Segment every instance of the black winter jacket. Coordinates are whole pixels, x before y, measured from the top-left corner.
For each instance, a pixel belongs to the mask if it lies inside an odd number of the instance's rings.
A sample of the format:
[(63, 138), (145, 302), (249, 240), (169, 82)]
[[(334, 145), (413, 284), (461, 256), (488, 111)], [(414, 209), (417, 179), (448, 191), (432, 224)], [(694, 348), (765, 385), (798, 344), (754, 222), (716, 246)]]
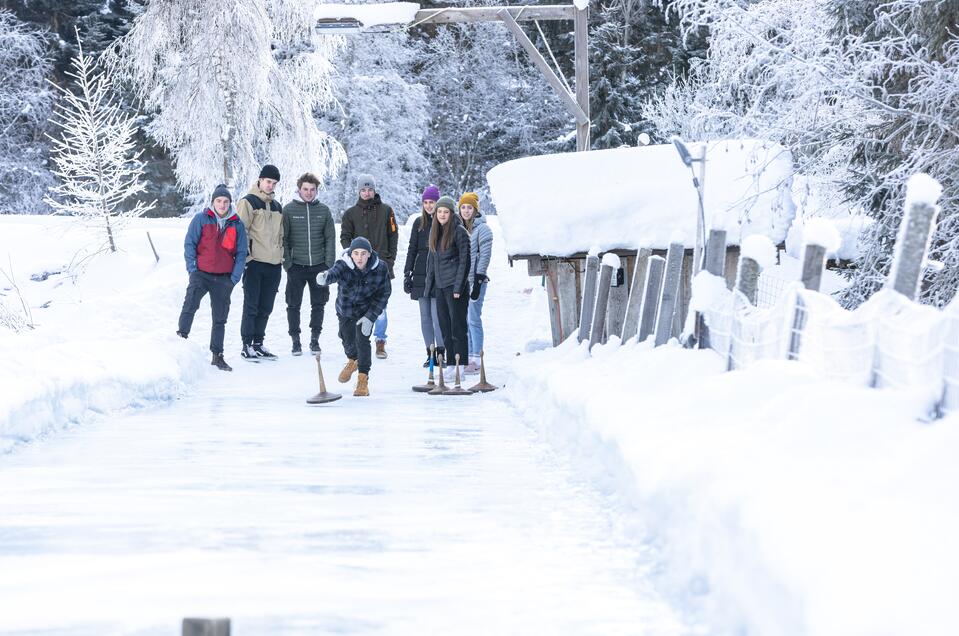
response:
[(393, 209), (382, 202), (378, 192), (373, 198), (367, 201), (359, 199), (355, 205), (345, 211), (342, 219), (340, 232), (341, 244), (344, 249), (348, 248), (354, 238), (361, 236), (369, 240), (373, 248), (388, 266), (390, 278), (393, 278), (393, 267), (397, 253), (398, 241), (398, 230)]
[(404, 277), (412, 277), (412, 286), (411, 299), (416, 300), (424, 296), (427, 265), (429, 254), (429, 236), (433, 220), (433, 216), (429, 216), (424, 229), (422, 222), (422, 216), (415, 219), (410, 233), (410, 237), (404, 269)]
[(365, 316), (373, 322), (380, 316), (386, 307), (391, 291), (390, 275), (385, 261), (381, 260), (375, 251), (371, 255), (364, 270), (358, 270), (347, 249), (326, 273), (326, 284), (339, 283), (338, 292), (335, 306), (337, 315), (343, 317), (359, 319)]
[(439, 250), (430, 253), (428, 261), (424, 293), (428, 296), (435, 295), (438, 289), (452, 288), (452, 293), (458, 293), (464, 295), (469, 293), (468, 275), (470, 268), (470, 237), (468, 231), (458, 222), (454, 221), (455, 225), (453, 240), (448, 250)]

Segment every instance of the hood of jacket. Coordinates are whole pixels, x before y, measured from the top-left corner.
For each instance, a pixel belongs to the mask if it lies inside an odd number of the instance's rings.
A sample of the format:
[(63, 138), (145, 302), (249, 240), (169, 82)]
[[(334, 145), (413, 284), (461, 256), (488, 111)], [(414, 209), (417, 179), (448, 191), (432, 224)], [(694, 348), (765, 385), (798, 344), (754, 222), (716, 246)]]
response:
[(248, 193), (257, 197), (261, 200), (268, 205), (275, 197), (275, 193), (271, 194), (265, 192), (255, 183), (250, 189)]
[(379, 192), (375, 193), (373, 198), (369, 200), (365, 200), (358, 196), (356, 206), (361, 208), (365, 207), (370, 208), (376, 207), (382, 203), (382, 201)]
[(341, 254), (340, 259), (352, 270), (356, 270), (364, 274), (369, 272), (381, 265), (381, 261), (376, 251), (372, 251), (366, 267), (364, 270), (358, 270), (350, 255), (350, 250), (346, 249)]

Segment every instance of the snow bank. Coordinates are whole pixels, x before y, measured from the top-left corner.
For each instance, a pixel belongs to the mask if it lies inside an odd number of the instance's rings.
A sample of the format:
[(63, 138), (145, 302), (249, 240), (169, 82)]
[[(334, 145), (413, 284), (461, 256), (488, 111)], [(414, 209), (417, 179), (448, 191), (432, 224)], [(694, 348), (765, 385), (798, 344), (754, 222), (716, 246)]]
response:
[(954, 450), (959, 444), (959, 417), (925, 424), (916, 420), (928, 404), (900, 392), (850, 387), (814, 377), (802, 363), (764, 361), (745, 371), (723, 373), (723, 359), (711, 352), (628, 344), (590, 358), (584, 348), (568, 341), (558, 348), (520, 357), (508, 395), (542, 433), (592, 475), (594, 480), (633, 506), (666, 558), (661, 581), (681, 603), (706, 616), (712, 634), (849, 636), (958, 633), (959, 621), (954, 601), (959, 594), (959, 543), (959, 506), (953, 492), (959, 476)]
[[(209, 368), (209, 309), (199, 311), (194, 327), (196, 337), (186, 342), (174, 334), (187, 280), (182, 254), (182, 242), (189, 219), (135, 221), (119, 239), (120, 253), (100, 255), (84, 262), (82, 248), (91, 240), (88, 231), (81, 228), (72, 219), (57, 217), (0, 216), (0, 252), (13, 266), (19, 289), (30, 307), (36, 328), (15, 334), (0, 327), (0, 355), (5, 361), (0, 370), (0, 453), (58, 428), (84, 421), (93, 415), (177, 398)], [(75, 278), (63, 272), (70, 261), (83, 262), (81, 275)], [(161, 258), (157, 265), (144, 231), (149, 230)]]
[[(522, 158), (495, 166), (487, 175), (494, 204), (500, 217), (509, 254), (571, 255), (596, 246), (603, 250), (640, 247), (667, 248), (671, 238), (678, 236), (686, 246), (694, 245), (698, 207), (690, 170), (684, 166), (672, 144)], [(784, 239), (795, 210), (790, 195), (791, 154), (780, 145), (751, 140), (708, 142), (705, 182), (706, 227), (726, 230), (728, 243), (735, 245), (750, 234), (763, 234), (778, 244)]]
[(314, 14), (314, 20), (337, 19), (355, 19), (366, 27), (387, 24), (407, 24), (413, 22), (415, 15), (420, 9), (420, 4), (409, 2), (393, 2), (389, 3), (361, 4), (321, 4), (316, 7)]

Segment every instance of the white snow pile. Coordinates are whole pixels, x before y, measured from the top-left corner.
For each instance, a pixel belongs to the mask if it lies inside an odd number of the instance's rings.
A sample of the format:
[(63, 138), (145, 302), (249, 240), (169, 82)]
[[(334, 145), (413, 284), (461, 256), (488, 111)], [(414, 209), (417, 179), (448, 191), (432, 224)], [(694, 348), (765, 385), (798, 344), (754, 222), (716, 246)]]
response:
[(617, 254), (609, 252), (603, 255), (602, 261), (602, 265), (610, 267), (614, 269), (618, 269), (621, 265), (621, 260)]
[(420, 4), (409, 2), (391, 2), (389, 3), (355, 4), (321, 4), (316, 7), (314, 14), (314, 20), (331, 20), (354, 19), (366, 27), (389, 24), (407, 24), (412, 22), (420, 8)]
[(776, 257), (777, 251), (775, 246), (766, 236), (752, 235), (743, 240), (740, 253), (741, 257), (749, 258), (755, 261), (763, 269), (769, 268), (776, 264)]
[[(510, 255), (537, 254), (563, 256), (584, 252), (594, 245), (602, 249), (667, 248), (671, 238), (680, 237), (686, 246), (694, 245), (698, 204), (690, 170), (683, 164), (673, 144), (527, 157), (499, 164), (486, 175)], [(777, 144), (753, 140), (709, 141), (704, 182), (706, 227), (727, 230), (727, 243), (737, 245), (750, 234), (761, 234), (779, 244), (785, 237), (795, 212), (789, 189), (793, 163), (789, 151)]]
[(542, 433), (606, 490), (632, 507), (664, 557), (662, 584), (682, 604), (704, 617), (713, 634), (832, 636), (922, 634), (927, 636), (959, 633), (955, 601), (959, 594), (959, 542), (959, 502), (954, 493), (959, 473), (954, 451), (959, 445), (959, 415), (926, 424), (917, 420), (930, 406), (914, 393), (853, 387), (818, 377), (800, 362), (762, 361), (743, 371), (724, 372), (724, 359), (712, 352), (629, 343), (609, 351), (609, 345), (594, 346), (593, 356), (570, 339), (558, 348), (519, 357), (509, 396)]
[(809, 220), (803, 225), (802, 238), (803, 245), (814, 245), (819, 246), (825, 249), (827, 254), (835, 254), (842, 245), (842, 239), (838, 230), (835, 225), (825, 219), (818, 218)]
[[(183, 239), (189, 219), (133, 221), (119, 240), (120, 253), (100, 255), (83, 261), (83, 248), (99, 237), (80, 227), (73, 219), (61, 217), (0, 216), (0, 252), (5, 272), (12, 266), (18, 289), (29, 308), (35, 328), (16, 332), (0, 327), (0, 354), (5, 362), (0, 368), (0, 452), (61, 427), (84, 421), (94, 415), (176, 398), (209, 367), (209, 310), (206, 302), (193, 323), (196, 337), (187, 342), (174, 335), (187, 280), (183, 257)], [(3, 278), (0, 289), (8, 309), (21, 306), (10, 299), (17, 294)], [(161, 258), (156, 264), (145, 233), (148, 228)], [(79, 277), (64, 273), (71, 261), (79, 265)]]
[(927, 174), (923, 173), (919, 173), (910, 177), (907, 182), (906, 199), (905, 203), (907, 210), (912, 204), (920, 203), (935, 206), (942, 193), (942, 186), (933, 178)]
[(854, 260), (860, 256), (860, 236), (875, 222), (860, 208), (853, 208), (845, 200), (841, 191), (830, 182), (805, 175), (796, 174), (793, 178), (792, 197), (796, 205), (796, 217), (788, 233), (785, 241), (787, 253), (792, 257), (801, 259), (803, 255), (803, 247), (808, 241), (805, 237), (807, 223), (820, 221), (831, 224), (840, 237), (840, 244), (834, 248), (827, 246), (827, 258)]

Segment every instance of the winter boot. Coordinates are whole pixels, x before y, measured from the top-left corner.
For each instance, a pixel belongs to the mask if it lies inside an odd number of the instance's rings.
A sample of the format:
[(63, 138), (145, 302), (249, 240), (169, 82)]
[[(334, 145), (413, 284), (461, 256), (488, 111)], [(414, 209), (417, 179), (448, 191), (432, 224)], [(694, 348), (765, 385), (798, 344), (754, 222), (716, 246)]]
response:
[(252, 347), (258, 358), (265, 360), (274, 361), (278, 360), (278, 357), (274, 354), (273, 354), (262, 345), (262, 343), (258, 344), (254, 343)]
[(385, 359), (388, 357), (385, 348), (385, 340), (376, 340), (376, 357), (379, 359)]
[(244, 345), (241, 351), (241, 358), (247, 361), (256, 363), (260, 363), (260, 358), (257, 354), (252, 345), (246, 344), (248, 345)]
[(302, 355), (302, 349), (300, 340), (298, 335), (292, 335), (292, 356), (298, 356)]
[(368, 381), (368, 374), (363, 373), (359, 373), (358, 376), (356, 387), (353, 394), (355, 396), (369, 396)]
[(357, 361), (353, 359), (348, 359), (346, 364), (340, 373), (337, 380), (341, 383), (345, 383), (349, 382), (352, 375), (357, 369), (358, 367)]
[(480, 364), (477, 358), (471, 356), (468, 363), (464, 369), (464, 375), (477, 375), (480, 371)]
[(213, 353), (212, 358), (211, 365), (216, 367), (220, 370), (225, 371), (231, 371), (233, 370), (225, 361), (222, 353)]
[(309, 345), (311, 354), (316, 355), (321, 353), (320, 344), (319, 346), (318, 340), (320, 333), (318, 332), (312, 332), (310, 341)]
[(430, 347), (427, 347), (427, 351), (426, 360), (423, 364), (423, 368), (428, 368), (431, 362), (435, 363), (435, 357), (434, 359)]

